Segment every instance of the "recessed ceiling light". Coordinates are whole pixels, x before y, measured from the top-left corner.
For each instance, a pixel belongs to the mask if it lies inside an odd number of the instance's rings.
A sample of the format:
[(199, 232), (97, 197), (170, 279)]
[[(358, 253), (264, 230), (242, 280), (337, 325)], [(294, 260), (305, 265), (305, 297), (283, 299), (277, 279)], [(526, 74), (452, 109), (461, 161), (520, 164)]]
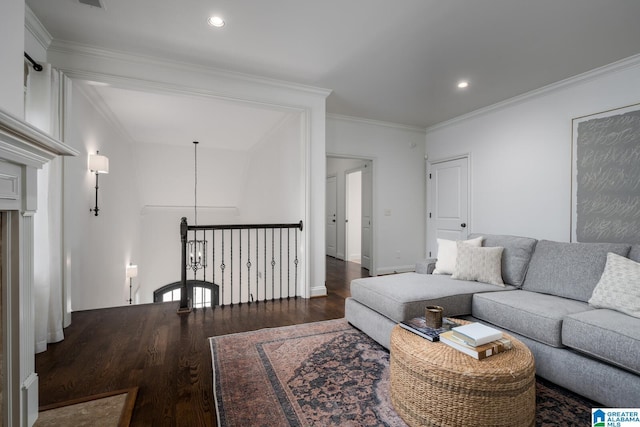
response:
[(225, 22), (223, 18), (219, 16), (211, 16), (207, 19), (207, 23), (211, 26), (219, 28), (224, 26)]
[(460, 81), (459, 83), (458, 81), (457, 87), (461, 89), (467, 88), (469, 86), (469, 82), (467, 81)]

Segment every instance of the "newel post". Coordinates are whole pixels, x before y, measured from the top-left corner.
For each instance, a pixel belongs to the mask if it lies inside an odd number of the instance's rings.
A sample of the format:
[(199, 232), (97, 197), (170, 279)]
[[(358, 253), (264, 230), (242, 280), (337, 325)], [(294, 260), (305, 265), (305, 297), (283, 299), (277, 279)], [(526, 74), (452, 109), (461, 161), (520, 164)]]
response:
[(182, 252), (181, 261), (181, 293), (180, 306), (178, 310), (178, 314), (191, 313), (191, 308), (189, 304), (187, 285), (187, 274), (186, 270), (187, 260), (187, 238), (188, 226), (186, 217), (182, 217), (180, 225), (180, 231)]

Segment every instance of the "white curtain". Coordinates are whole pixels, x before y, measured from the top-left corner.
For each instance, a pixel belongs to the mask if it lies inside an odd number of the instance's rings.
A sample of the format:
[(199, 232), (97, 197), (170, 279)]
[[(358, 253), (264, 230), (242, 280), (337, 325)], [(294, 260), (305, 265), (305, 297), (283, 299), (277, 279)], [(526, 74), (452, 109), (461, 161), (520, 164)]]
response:
[[(62, 262), (62, 159), (58, 157), (46, 164), (38, 173), (38, 187), (37, 212), (34, 218), (35, 249), (34, 254), (34, 295), (35, 329), (35, 353), (45, 351), (48, 343), (64, 340), (63, 325), (64, 320)], [(48, 64), (42, 64), (44, 69), (40, 72), (31, 71), (29, 75), (28, 86), (25, 108), (25, 119), (53, 137), (60, 138), (62, 117), (61, 104), (60, 73)]]

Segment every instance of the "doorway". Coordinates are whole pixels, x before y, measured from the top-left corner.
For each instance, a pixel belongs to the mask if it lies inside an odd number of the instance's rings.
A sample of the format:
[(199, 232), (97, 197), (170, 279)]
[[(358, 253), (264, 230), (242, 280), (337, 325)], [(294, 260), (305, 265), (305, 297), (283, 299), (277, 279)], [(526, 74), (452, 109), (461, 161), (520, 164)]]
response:
[(373, 161), (369, 159), (327, 156), (327, 173), (326, 204), (327, 210), (326, 221), (327, 239), (327, 255), (331, 255), (330, 251), (333, 234), (333, 215), (330, 211), (334, 200), (332, 177), (336, 177), (336, 193), (337, 199), (335, 215), (336, 247), (336, 253), (335, 257), (341, 260), (359, 262), (362, 268), (372, 271), (374, 270), (373, 248), (373, 170)]
[(333, 175), (326, 178), (326, 205), (325, 226), (326, 234), (325, 238), (326, 250), (326, 255), (333, 257), (337, 257), (337, 180), (337, 176)]
[(469, 233), (469, 156), (461, 156), (461, 157), (439, 161), (430, 162), (427, 167), (427, 185), (428, 191), (427, 204), (428, 208), (427, 217), (427, 254), (429, 258), (437, 256), (437, 238), (452, 240), (465, 240)]
[(360, 169), (346, 172), (345, 177), (345, 190), (346, 217), (345, 248), (346, 260), (361, 264), (362, 232), (362, 172)]

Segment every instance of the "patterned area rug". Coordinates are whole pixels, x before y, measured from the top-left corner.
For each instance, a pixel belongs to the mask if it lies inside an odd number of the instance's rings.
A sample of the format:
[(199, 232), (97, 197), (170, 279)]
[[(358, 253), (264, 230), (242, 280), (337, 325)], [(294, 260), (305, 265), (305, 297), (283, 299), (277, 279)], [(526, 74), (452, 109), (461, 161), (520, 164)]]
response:
[(43, 426), (52, 427), (93, 427), (97, 426), (106, 427), (129, 427), (138, 390), (138, 386), (133, 388), (104, 393), (57, 404), (50, 405), (40, 408), (38, 418), (35, 423), (35, 427)]
[[(351, 326), (344, 319), (334, 320), (210, 338), (214, 376), (214, 387), (219, 426), (406, 426), (393, 409), (389, 396), (389, 352), (364, 334)], [(540, 426), (563, 425), (590, 425), (591, 407), (598, 405), (538, 378), (536, 424)]]

